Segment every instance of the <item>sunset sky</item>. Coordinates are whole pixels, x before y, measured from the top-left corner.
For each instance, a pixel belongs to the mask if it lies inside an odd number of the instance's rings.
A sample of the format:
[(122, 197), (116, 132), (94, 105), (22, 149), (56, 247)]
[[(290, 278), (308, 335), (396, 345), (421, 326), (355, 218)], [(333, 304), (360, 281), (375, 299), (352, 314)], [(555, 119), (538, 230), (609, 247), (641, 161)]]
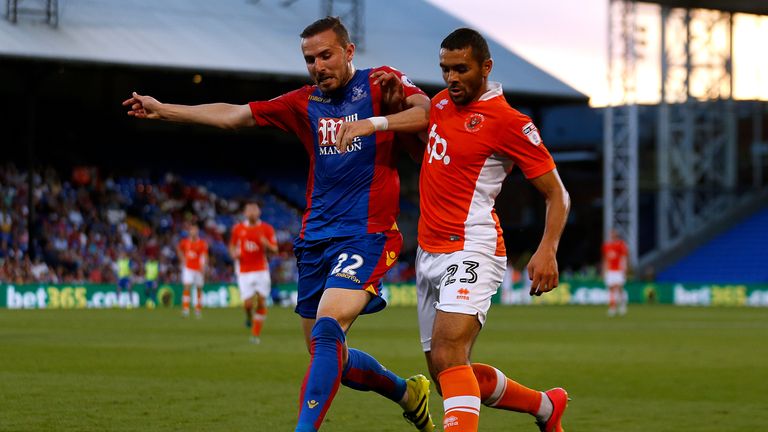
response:
[[(608, 0), (538, 0), (534, 2), (525, 0), (426, 0), (460, 18), (544, 70), (592, 98), (592, 105), (604, 105), (608, 99), (607, 72), (607, 32)], [(734, 96), (741, 99), (768, 99), (768, 57), (765, 53), (768, 45), (768, 18), (737, 14), (734, 18)], [(640, 102), (657, 102), (659, 86), (658, 47), (659, 22), (657, 6), (644, 4), (640, 8), (640, 20), (646, 27), (647, 46), (645, 54), (647, 58), (641, 70), (643, 79), (637, 84)]]

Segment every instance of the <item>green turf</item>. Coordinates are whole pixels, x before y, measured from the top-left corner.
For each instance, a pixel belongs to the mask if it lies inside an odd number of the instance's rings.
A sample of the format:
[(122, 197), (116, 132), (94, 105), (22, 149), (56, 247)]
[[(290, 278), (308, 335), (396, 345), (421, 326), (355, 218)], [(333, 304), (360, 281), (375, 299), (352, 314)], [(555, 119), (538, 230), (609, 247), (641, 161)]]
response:
[[(109, 430), (292, 431), (295, 422), (298, 390), (308, 361), (296, 316), (286, 309), (272, 309), (260, 346), (249, 345), (240, 310), (207, 310), (202, 320), (180, 318), (178, 310), (0, 311), (0, 431), (100, 431)], [(768, 309), (645, 307), (633, 307), (627, 317), (607, 319), (603, 307), (494, 307), (475, 349), (473, 360), (492, 364), (524, 384), (538, 388), (567, 387), (573, 399), (565, 417), (568, 432), (593, 431), (654, 432), (763, 430), (768, 423)], [(405, 376), (425, 370), (417, 336), (415, 310), (407, 308), (391, 308), (376, 315), (359, 319), (348, 337), (351, 345), (370, 352), (389, 368)], [(323, 431), (410, 431), (396, 405), (378, 396), (342, 388), (327, 417)], [(531, 416), (483, 408), (480, 426), (483, 431), (535, 431)], [(439, 422), (442, 402), (433, 392), (431, 411)]]

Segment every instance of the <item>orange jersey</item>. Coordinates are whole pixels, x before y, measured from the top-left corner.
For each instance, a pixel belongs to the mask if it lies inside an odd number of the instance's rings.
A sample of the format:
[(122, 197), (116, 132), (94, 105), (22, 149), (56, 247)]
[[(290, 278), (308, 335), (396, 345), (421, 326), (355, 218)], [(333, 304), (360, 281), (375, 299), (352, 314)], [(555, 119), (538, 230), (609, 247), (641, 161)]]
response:
[(504, 97), (500, 84), (489, 82), (488, 91), (477, 101), (465, 106), (456, 106), (450, 98), (447, 89), (440, 92), (432, 99), (428, 141), (421, 166), (420, 181), (420, 217), (418, 227), (418, 242), (421, 248), (432, 253), (447, 253), (463, 250), (487, 252), (501, 257), (506, 254), (501, 228), (494, 209), (495, 199), (501, 189), (503, 180), (517, 164), (528, 179), (535, 178), (555, 169), (554, 161), (543, 144), (536, 128), (528, 117), (509, 106)]
[(247, 221), (236, 224), (232, 230), (230, 244), (239, 248), (240, 256), (238, 263), (239, 267), (238, 271), (241, 273), (268, 270), (268, 264), (265, 250), (263, 246), (263, 241), (266, 241), (272, 245), (277, 245), (274, 228), (270, 225), (264, 222), (260, 222), (255, 225), (251, 225)]
[(626, 258), (628, 255), (628, 250), (626, 245), (622, 240), (618, 239), (618, 240), (605, 242), (602, 247), (602, 252), (607, 271), (626, 271)]
[(207, 243), (201, 239), (194, 241), (188, 238), (180, 240), (179, 248), (183, 254), (185, 263), (184, 264), (187, 269), (199, 271), (202, 267), (202, 263), (201, 258), (205, 255), (207, 255), (208, 249)]

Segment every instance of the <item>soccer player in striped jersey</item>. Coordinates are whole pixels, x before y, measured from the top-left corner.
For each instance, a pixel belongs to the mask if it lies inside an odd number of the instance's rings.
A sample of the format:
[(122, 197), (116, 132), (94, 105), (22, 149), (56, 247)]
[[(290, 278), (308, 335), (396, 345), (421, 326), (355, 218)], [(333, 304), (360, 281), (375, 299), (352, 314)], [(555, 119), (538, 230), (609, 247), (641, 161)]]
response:
[[(399, 207), (399, 179), (396, 166), (395, 132), (416, 133), (424, 130), (428, 122), (429, 98), (404, 75), (392, 67), (357, 70), (352, 62), (356, 49), (339, 18), (327, 17), (310, 24), (301, 34), (301, 50), (310, 76), (315, 83), (266, 101), (235, 105), (221, 103), (192, 106), (164, 104), (151, 97), (135, 94), (122, 104), (130, 107), (128, 114), (135, 117), (204, 124), (224, 128), (272, 126), (296, 135), (305, 147), (310, 159), (306, 207), (300, 233), (293, 245), (299, 272), (297, 312), (300, 316), (311, 359), (302, 387), (297, 432), (318, 431), (340, 384), (361, 391), (374, 391), (401, 405), (405, 417), (421, 431), (432, 431), (434, 427), (428, 411), (429, 380), (420, 374), (405, 380), (385, 368), (370, 354), (347, 347), (346, 333), (359, 315), (381, 311), (386, 305), (381, 293), (381, 278), (395, 262), (402, 246), (402, 238), (396, 223)], [(343, 155), (336, 145), (343, 145)]]

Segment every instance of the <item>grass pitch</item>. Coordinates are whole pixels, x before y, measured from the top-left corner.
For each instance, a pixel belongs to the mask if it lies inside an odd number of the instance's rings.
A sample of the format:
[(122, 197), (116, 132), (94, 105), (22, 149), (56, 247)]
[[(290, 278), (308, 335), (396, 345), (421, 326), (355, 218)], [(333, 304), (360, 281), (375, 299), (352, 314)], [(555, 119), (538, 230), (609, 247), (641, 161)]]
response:
[[(292, 431), (295, 424), (299, 388), (308, 362), (297, 318), (289, 309), (271, 309), (260, 346), (249, 345), (241, 310), (205, 310), (202, 320), (182, 319), (178, 310), (0, 311), (0, 431)], [(627, 317), (607, 319), (604, 307), (494, 307), (474, 351), (473, 360), (493, 364), (518, 381), (535, 388), (565, 387), (573, 398), (564, 420), (568, 432), (595, 431), (651, 432), (764, 430), (768, 422), (768, 309), (633, 307)], [(416, 329), (415, 309), (390, 308), (381, 313), (360, 318), (349, 334), (350, 345), (370, 352), (387, 367), (405, 377), (425, 370)], [(374, 394), (362, 393), (342, 387), (327, 417), (322, 431), (415, 431), (402, 420), (398, 406)], [(482, 431), (534, 431), (533, 419), (526, 415), (483, 408), (480, 425)], [(433, 391), (430, 408), (437, 423), (441, 422), (441, 398)]]

